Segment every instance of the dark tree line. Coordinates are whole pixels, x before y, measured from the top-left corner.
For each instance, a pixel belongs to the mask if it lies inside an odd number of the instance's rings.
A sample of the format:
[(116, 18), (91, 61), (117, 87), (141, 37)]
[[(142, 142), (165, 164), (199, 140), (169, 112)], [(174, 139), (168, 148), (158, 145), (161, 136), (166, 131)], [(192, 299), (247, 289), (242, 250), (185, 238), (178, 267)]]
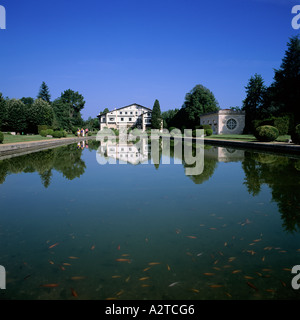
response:
[(243, 110), (246, 111), (246, 132), (253, 132), (255, 127), (254, 120), (260, 120), (272, 117), (288, 117), (289, 121), (289, 131), (293, 130), (294, 126), (300, 123), (300, 42), (299, 35), (291, 38), (287, 45), (287, 49), (283, 58), (280, 68), (274, 70), (274, 78), (272, 83), (268, 88), (264, 83), (264, 81), (261, 75), (257, 74), (251, 77), (246, 87), (246, 97), (243, 103)]
[(36, 99), (29, 97), (24, 97), (20, 99), (14, 99), (4, 98), (1, 92), (0, 95), (0, 131), (13, 131), (21, 133), (38, 133), (38, 125), (45, 125), (51, 127), (55, 130), (63, 130), (72, 131), (73, 126), (87, 126), (90, 130), (98, 128), (98, 119), (89, 118), (87, 122), (83, 120), (81, 112), (85, 105), (84, 97), (80, 93), (69, 89), (63, 92), (60, 97), (52, 101), (49, 89), (46, 83), (44, 81), (41, 86)]

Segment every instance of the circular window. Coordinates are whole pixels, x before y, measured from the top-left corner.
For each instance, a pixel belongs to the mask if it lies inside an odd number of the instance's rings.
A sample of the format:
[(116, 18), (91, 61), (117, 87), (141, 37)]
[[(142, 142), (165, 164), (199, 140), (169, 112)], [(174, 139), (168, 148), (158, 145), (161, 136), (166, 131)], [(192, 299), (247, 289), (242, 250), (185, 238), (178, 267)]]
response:
[(234, 119), (230, 119), (228, 120), (226, 125), (229, 130), (234, 130), (237, 126), (237, 121)]

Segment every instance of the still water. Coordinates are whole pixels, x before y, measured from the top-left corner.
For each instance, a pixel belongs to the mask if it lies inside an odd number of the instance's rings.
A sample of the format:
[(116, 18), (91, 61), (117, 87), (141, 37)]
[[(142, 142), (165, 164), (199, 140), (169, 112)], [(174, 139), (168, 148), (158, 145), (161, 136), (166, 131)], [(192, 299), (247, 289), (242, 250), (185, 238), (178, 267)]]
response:
[[(292, 289), (291, 280), (297, 275), (290, 272), (294, 265), (300, 265), (300, 158), (209, 146), (205, 146), (204, 159), (204, 169), (201, 175), (186, 176), (186, 164), (173, 164), (180, 156), (171, 150), (170, 155), (161, 148), (160, 153), (161, 164), (151, 165), (149, 149), (119, 151), (115, 164), (99, 164), (99, 160), (113, 159), (111, 146), (94, 141), (84, 145), (71, 145), (7, 159), (0, 160), (0, 264), (6, 268), (6, 290), (0, 290), (0, 299), (29, 300), (71, 299), (170, 300), (183, 299), (187, 300), (288, 299), (300, 299), (300, 290)], [(132, 151), (132, 158), (126, 165), (118, 163), (122, 153), (126, 160)], [(136, 162), (137, 156), (144, 164)], [(170, 164), (165, 164), (169, 158)]]

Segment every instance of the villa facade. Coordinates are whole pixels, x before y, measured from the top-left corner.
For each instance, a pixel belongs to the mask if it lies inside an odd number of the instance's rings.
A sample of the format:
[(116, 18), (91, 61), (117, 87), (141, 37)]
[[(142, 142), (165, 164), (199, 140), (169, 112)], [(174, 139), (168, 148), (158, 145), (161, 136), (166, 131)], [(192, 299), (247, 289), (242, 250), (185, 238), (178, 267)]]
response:
[(99, 120), (100, 124), (100, 130), (104, 129), (102, 128), (119, 129), (121, 125), (122, 127), (126, 126), (128, 128), (136, 128), (141, 129), (144, 131), (151, 127), (152, 119), (152, 109), (142, 106), (135, 103), (118, 109), (114, 109), (114, 110), (107, 113), (103, 113), (98, 115)]
[(205, 114), (200, 117), (200, 125), (210, 125), (213, 131), (213, 134), (242, 134), (244, 130), (245, 124), (245, 111), (236, 111), (229, 109), (224, 109), (217, 112)]

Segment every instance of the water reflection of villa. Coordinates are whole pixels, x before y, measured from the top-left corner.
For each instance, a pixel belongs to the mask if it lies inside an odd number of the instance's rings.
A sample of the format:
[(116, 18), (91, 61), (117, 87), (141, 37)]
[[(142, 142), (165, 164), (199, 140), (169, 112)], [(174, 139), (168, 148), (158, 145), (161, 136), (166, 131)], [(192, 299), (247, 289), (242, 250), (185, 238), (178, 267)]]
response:
[(245, 157), (245, 152), (244, 150), (240, 150), (228, 148), (212, 146), (209, 147), (211, 148), (205, 148), (205, 158), (208, 158), (215, 159), (219, 162), (230, 162), (243, 161)]
[(148, 139), (142, 139), (136, 143), (124, 142), (117, 143), (112, 141), (102, 142), (98, 152), (106, 157), (135, 165), (146, 162), (149, 160), (150, 147), (148, 143)]

